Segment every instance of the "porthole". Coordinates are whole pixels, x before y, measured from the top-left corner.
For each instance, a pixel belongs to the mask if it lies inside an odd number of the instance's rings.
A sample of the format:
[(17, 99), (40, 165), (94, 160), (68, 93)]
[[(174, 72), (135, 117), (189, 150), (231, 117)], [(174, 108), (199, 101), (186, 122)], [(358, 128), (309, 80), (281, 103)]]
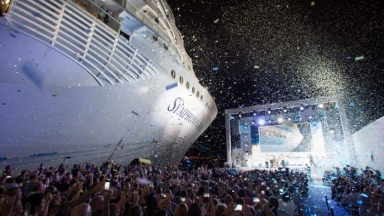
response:
[(181, 76), (180, 75), (179, 80), (180, 84), (183, 84), (183, 77)]
[(194, 95), (195, 91), (195, 87), (192, 87), (192, 92)]
[(199, 91), (197, 91), (196, 96), (199, 97), (200, 95)]
[(174, 80), (176, 76), (176, 73), (173, 69), (171, 72), (171, 75)]
[(200, 100), (203, 100), (203, 95), (201, 95), (200, 98)]
[(189, 82), (186, 82), (186, 88), (189, 89), (190, 87), (190, 86)]

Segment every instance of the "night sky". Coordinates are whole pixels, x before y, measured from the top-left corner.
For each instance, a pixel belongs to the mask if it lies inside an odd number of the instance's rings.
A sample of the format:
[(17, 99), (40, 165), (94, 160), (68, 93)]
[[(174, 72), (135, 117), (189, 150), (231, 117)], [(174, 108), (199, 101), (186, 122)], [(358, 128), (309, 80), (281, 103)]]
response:
[[(333, 0), (329, 1), (269, 0), (218, 0), (214, 1), (198, 0), (167, 0), (176, 18), (177, 25), (183, 36), (186, 49), (192, 59), (196, 75), (203, 86), (208, 88), (210, 93), (215, 99), (219, 112), (215, 121), (195, 143), (186, 155), (204, 154), (225, 156), (225, 127), (224, 110), (228, 109), (326, 96), (342, 95), (347, 105), (347, 115), (349, 122), (349, 132), (353, 133), (384, 115), (384, 6), (384, 1)], [(358, 56), (362, 60), (354, 60)]]

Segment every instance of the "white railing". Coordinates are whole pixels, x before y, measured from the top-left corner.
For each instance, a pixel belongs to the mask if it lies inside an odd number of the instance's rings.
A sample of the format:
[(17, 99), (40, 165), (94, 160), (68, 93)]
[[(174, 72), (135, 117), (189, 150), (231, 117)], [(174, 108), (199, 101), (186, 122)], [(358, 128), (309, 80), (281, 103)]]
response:
[[(190, 58), (187, 54), (185, 50), (182, 37), (175, 24), (169, 22), (167, 18), (164, 11), (165, 3), (159, 4), (158, 1), (149, 0), (147, 1), (141, 0), (133, 1), (126, 1), (126, 5), (122, 5), (128, 12), (134, 16), (148, 27), (159, 36), (166, 42), (168, 43), (170, 49), (176, 52), (178, 57), (182, 60), (181, 65), (195, 77), (194, 70), (193, 72), (192, 62)], [(157, 22), (152, 18), (147, 15), (143, 10), (150, 10), (153, 15), (157, 16), (159, 22)], [(142, 7), (146, 5), (148, 7)], [(172, 16), (174, 14), (170, 13)]]
[(122, 84), (124, 79), (129, 82), (135, 80), (149, 78), (158, 74), (161, 70), (147, 57), (126, 39), (119, 35), (119, 29), (113, 29), (109, 27), (104, 23), (96, 18), (92, 13), (87, 13), (85, 9), (77, 5), (71, 1), (55, 0), (57, 1), (21, 0), (14, 0), (11, 5), (10, 12), (7, 16), (14, 26), (26, 32), (51, 45), (70, 56), (76, 59), (88, 69), (101, 86), (105, 80), (114, 86), (115, 81)]

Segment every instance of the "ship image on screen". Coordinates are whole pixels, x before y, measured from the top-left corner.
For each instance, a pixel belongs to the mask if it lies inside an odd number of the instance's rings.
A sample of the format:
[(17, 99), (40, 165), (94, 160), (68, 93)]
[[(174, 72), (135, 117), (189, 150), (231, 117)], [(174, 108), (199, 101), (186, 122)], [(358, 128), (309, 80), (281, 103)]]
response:
[(302, 124), (279, 125), (267, 126), (263, 126), (258, 128), (259, 132), (259, 140), (261, 152), (310, 152), (312, 145), (312, 138), (311, 127), (309, 123), (300, 123)]

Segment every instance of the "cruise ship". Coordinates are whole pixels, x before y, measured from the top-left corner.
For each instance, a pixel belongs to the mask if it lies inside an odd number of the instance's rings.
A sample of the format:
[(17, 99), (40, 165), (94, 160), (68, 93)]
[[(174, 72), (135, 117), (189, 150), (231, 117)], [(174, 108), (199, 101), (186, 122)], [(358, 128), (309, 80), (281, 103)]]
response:
[(0, 19), (0, 153), (1, 170), (7, 165), (35, 169), (43, 162), (46, 167), (57, 166), (61, 163), (71, 164), (89, 162), (99, 164), (106, 161), (122, 164), (130, 163), (134, 158), (144, 158), (149, 160), (156, 166), (162, 166), (179, 164), (189, 147), (206, 129), (217, 115), (217, 108), (213, 98), (195, 75), (190, 58), (185, 50), (182, 36), (176, 26), (174, 17), (167, 3), (162, 0), (2, 0), (3, 15)]

